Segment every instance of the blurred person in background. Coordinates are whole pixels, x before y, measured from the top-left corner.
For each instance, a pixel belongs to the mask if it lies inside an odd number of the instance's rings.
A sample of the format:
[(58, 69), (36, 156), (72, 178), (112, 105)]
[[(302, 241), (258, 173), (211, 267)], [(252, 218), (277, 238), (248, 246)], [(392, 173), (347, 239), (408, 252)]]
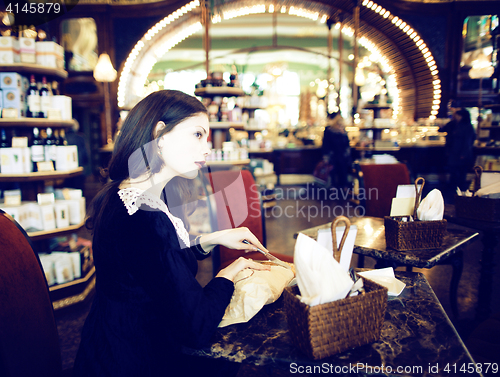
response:
[(351, 151), (348, 137), (344, 125), (344, 121), (339, 112), (335, 113), (328, 114), (327, 121), (327, 126), (325, 129), (323, 139), (322, 152), (324, 160), (331, 164), (332, 168), (330, 172), (331, 182), (331, 187), (343, 191), (351, 189), (350, 174), (352, 170), (352, 164)]
[(453, 103), (451, 107), (452, 120), (439, 129), (439, 132), (446, 132), (445, 154), (446, 156), (446, 168), (449, 175), (445, 196), (448, 202), (452, 202), (458, 186), (463, 192), (469, 188), (469, 183), (466, 178), (468, 171), (472, 169), (474, 162), (473, 146), (476, 136), (474, 129), (471, 123), (471, 118), (468, 110), (456, 107)]

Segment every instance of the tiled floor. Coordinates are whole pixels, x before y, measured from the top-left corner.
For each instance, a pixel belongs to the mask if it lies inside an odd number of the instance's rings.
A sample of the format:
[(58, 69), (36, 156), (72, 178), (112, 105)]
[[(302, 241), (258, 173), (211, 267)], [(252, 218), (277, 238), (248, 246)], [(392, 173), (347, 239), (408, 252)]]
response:
[[(278, 189), (280, 196), (276, 206), (267, 210), (264, 214), (266, 219), (267, 247), (270, 251), (293, 255), (295, 241), (294, 234), (301, 230), (327, 222), (337, 215), (346, 215), (351, 218), (355, 214), (352, 203), (330, 198), (325, 198), (310, 190), (305, 190), (303, 186), (284, 186)], [(481, 275), (480, 267), (482, 244), (479, 240), (464, 249), (464, 267), (458, 290), (458, 299), (459, 315), (457, 319), (452, 315), (449, 300), (449, 289), (451, 274), (451, 266), (444, 265), (435, 267), (431, 269), (415, 270), (424, 274), (432, 287), (446, 312), (465, 342), (478, 323), (475, 319), (479, 282)], [(78, 345), (78, 333), (85, 318), (88, 305), (84, 305), (80, 310), (71, 312), (57, 314), (63, 355), (63, 361), (66, 367), (70, 366)], [(212, 269), (211, 260), (207, 259), (201, 263), (198, 278), (203, 285), (212, 277)], [(267, 376), (267, 370), (251, 367), (246, 367), (241, 369), (237, 377), (262, 376)], [(492, 313), (500, 313), (500, 290), (493, 289), (490, 305)], [(495, 271), (500, 267), (500, 254), (497, 246), (494, 259)], [(493, 287), (500, 286), (500, 278), (497, 273), (493, 278)], [(374, 267), (375, 261), (366, 257), (365, 267)], [(358, 258), (354, 255), (352, 264), (356, 265)], [(347, 213), (347, 202), (351, 212)]]

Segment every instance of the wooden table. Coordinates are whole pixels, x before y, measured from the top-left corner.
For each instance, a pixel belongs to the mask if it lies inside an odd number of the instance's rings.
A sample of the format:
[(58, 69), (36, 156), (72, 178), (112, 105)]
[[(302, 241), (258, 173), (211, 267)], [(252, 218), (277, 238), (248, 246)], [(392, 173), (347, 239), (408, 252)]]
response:
[[(453, 314), (458, 317), (457, 299), (457, 290), (463, 267), (463, 259), (462, 248), (475, 240), (479, 234), (472, 230), (456, 224), (448, 223), (442, 246), (435, 249), (420, 249), (408, 251), (397, 251), (386, 246), (384, 220), (380, 218), (367, 216), (350, 218), (351, 224), (356, 225), (358, 229), (353, 252), (363, 256), (368, 256), (377, 260), (377, 267), (396, 266), (406, 266), (410, 271), (412, 267), (421, 268), (431, 268), (438, 264), (452, 264), (453, 272), (450, 287), (450, 298)], [(331, 229), (331, 222), (326, 224), (307, 229), (300, 232), (316, 240), (318, 229)]]
[(183, 348), (186, 354), (252, 364), (266, 367), (267, 374), (272, 375), (272, 369), (285, 370), (292, 374), (303, 375), (308, 372), (313, 375), (313, 370), (326, 372), (333, 374), (355, 376), (382, 375), (380, 367), (391, 376), (454, 376), (461, 375), (460, 368), (471, 372), (462, 375), (481, 376), (481, 373), (476, 373), (474, 362), (422, 273), (396, 271), (396, 277), (405, 283), (406, 287), (398, 297), (388, 297), (388, 304), (380, 339), (376, 342), (348, 350), (320, 360), (310, 360), (294, 346), (288, 330), (284, 305), (282, 297), (272, 304), (266, 306), (247, 323), (233, 325), (218, 329), (210, 346), (200, 349)]

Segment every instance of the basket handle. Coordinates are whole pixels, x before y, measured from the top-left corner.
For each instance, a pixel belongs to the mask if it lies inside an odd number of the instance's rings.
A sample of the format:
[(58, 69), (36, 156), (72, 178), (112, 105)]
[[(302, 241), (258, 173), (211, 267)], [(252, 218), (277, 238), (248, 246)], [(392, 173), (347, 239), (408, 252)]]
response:
[[(420, 197), (425, 183), (425, 179), (422, 177), (418, 177), (415, 181), (415, 189), (416, 193), (415, 200), (413, 215), (413, 219), (415, 220), (417, 215), (417, 210), (420, 203)], [(419, 191), (418, 186), (418, 185), (419, 181), (422, 181), (422, 184)]]
[[(331, 226), (332, 240), (334, 257), (336, 261), (340, 263), (340, 258), (343, 247), (348, 235), (351, 224), (349, 218), (343, 216), (339, 216), (334, 219)], [(336, 228), (338, 223), (343, 222), (346, 224), (344, 232), (342, 236), (340, 244), (338, 250), (337, 247)]]
[(474, 183), (474, 193), (480, 189), (481, 185), (481, 177), (483, 170), (483, 169), (481, 166), (477, 165), (475, 166), (474, 167), (475, 176)]

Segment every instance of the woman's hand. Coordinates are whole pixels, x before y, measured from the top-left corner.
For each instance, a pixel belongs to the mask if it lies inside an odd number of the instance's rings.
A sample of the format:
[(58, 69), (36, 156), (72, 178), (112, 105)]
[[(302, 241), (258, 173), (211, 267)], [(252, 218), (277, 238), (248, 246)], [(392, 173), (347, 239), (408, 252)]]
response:
[(222, 277), (234, 282), (235, 276), (241, 271), (248, 268), (258, 270), (270, 271), (271, 267), (270, 265), (265, 265), (243, 257), (239, 257), (238, 259), (233, 262), (225, 268), (219, 271), (216, 277)]
[[(257, 251), (257, 248), (266, 251), (267, 250), (250, 230), (245, 227), (239, 227), (241, 228), (229, 229), (215, 232), (210, 234), (204, 235), (200, 238), (200, 246), (206, 251), (210, 251), (217, 245), (221, 245), (232, 249), (245, 250), (246, 252)], [(243, 243), (243, 240), (248, 240), (250, 244)]]

